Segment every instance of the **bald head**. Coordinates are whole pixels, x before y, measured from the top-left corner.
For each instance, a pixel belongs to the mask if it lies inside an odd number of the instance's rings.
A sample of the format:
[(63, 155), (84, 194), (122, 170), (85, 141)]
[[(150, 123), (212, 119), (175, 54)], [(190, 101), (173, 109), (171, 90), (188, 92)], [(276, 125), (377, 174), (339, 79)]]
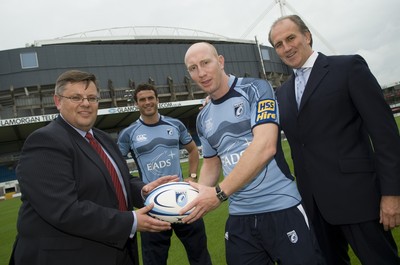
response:
[(187, 69), (193, 81), (195, 81), (200, 88), (214, 99), (220, 98), (229, 91), (228, 80), (229, 78), (224, 69), (224, 59), (222, 55), (218, 55), (216, 48), (208, 42), (199, 42), (190, 46), (187, 51), (184, 58)]
[(190, 46), (185, 55), (184, 60), (185, 63), (187, 67), (189, 66), (188, 63), (188, 59), (191, 55), (199, 53), (199, 52), (204, 53), (208, 53), (214, 57), (218, 57), (218, 53), (215, 47), (209, 43), (205, 42), (199, 42)]

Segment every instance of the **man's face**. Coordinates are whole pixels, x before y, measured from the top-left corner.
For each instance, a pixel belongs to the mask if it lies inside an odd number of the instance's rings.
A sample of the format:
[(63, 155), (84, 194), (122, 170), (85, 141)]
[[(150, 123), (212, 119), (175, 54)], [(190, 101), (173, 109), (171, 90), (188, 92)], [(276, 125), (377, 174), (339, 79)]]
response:
[(93, 127), (97, 117), (98, 106), (98, 102), (89, 103), (89, 101), (85, 99), (83, 101), (75, 102), (66, 97), (94, 98), (98, 97), (96, 85), (91, 81), (86, 89), (86, 82), (78, 82), (76, 83), (68, 83), (65, 87), (62, 95), (63, 97), (56, 95), (54, 96), (54, 100), (58, 110), (63, 117), (68, 123), (77, 128), (84, 131), (89, 131)]
[(157, 114), (158, 112), (158, 104), (159, 102), (158, 97), (157, 99), (153, 90), (143, 90), (139, 92), (138, 92), (136, 96), (137, 98), (136, 106), (138, 107), (141, 115), (144, 116), (151, 117)]
[(312, 53), (312, 49), (310, 45), (311, 37), (310, 33), (306, 32), (305, 34), (301, 33), (297, 25), (289, 19), (284, 19), (276, 24), (271, 31), (271, 39), (275, 49), (278, 55), (285, 64), (293, 68), (298, 68), (302, 67)]
[(190, 47), (186, 54), (185, 59), (185, 63), (189, 73), (192, 79), (199, 85), (202, 90), (214, 98), (219, 98), (220, 96), (218, 92), (222, 91), (221, 87), (222, 82), (222, 78), (225, 74), (224, 73), (224, 60), (222, 56), (218, 56), (209, 46), (202, 43), (198, 43)]

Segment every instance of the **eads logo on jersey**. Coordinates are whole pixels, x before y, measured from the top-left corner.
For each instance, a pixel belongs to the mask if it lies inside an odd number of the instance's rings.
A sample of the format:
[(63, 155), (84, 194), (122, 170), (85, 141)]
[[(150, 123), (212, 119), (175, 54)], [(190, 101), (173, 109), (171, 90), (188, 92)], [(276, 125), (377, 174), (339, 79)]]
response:
[(275, 122), (277, 121), (277, 116), (276, 101), (272, 99), (268, 99), (264, 100), (260, 100), (257, 104), (257, 108), (256, 117), (255, 123), (259, 123), (268, 121)]

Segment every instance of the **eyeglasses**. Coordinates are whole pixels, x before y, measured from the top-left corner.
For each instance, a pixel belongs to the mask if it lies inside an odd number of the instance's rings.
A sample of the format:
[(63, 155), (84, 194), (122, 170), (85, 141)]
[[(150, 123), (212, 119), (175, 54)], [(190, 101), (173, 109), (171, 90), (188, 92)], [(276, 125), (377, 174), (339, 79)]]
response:
[(74, 96), (68, 97), (60, 95), (57, 95), (60, 97), (69, 99), (71, 102), (78, 103), (83, 103), (85, 99), (90, 103), (97, 103), (100, 99), (99, 97), (91, 96), (85, 98), (81, 96)]

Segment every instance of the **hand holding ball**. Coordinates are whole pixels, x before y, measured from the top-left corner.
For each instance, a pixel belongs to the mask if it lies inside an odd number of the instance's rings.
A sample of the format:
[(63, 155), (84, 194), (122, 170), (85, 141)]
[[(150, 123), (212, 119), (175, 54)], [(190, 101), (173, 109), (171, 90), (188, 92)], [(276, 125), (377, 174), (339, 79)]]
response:
[(198, 190), (193, 187), (189, 184), (185, 182), (171, 182), (159, 186), (150, 192), (146, 199), (144, 204), (147, 205), (154, 203), (153, 209), (148, 212), (149, 215), (161, 220), (166, 221), (172, 223), (182, 223), (183, 218), (191, 213), (191, 210), (182, 215), (179, 215), (179, 211), (185, 206), (191, 202), (196, 198), (198, 194)]

